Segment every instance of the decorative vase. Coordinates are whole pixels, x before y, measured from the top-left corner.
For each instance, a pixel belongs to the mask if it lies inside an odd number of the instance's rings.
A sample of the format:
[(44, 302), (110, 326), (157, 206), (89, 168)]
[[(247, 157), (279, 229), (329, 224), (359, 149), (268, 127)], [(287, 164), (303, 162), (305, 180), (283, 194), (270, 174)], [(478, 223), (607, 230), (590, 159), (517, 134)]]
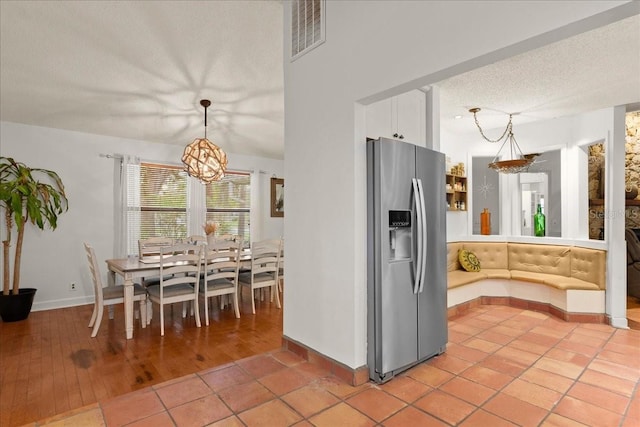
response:
[(540, 237), (544, 237), (546, 230), (546, 218), (542, 211), (541, 204), (537, 204), (537, 211), (534, 217), (534, 232), (535, 236)]
[(483, 213), (482, 211), (480, 215), (481, 221), (481, 234), (484, 235), (490, 235), (491, 233), (491, 214), (488, 208), (484, 208)]

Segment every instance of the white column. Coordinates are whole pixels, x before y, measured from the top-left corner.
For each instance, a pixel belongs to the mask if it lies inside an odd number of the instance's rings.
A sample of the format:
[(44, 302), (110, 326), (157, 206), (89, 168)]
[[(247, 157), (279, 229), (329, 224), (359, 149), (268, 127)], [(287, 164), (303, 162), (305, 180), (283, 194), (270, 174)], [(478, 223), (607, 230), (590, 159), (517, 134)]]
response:
[(626, 257), (625, 224), (625, 120), (626, 110), (624, 106), (618, 106), (613, 109), (612, 126), (607, 139), (606, 156), (605, 155), (606, 167), (605, 230), (605, 237), (609, 247), (607, 254), (607, 278), (606, 301), (606, 312), (610, 318), (612, 326), (623, 328), (628, 328), (628, 323), (626, 317)]

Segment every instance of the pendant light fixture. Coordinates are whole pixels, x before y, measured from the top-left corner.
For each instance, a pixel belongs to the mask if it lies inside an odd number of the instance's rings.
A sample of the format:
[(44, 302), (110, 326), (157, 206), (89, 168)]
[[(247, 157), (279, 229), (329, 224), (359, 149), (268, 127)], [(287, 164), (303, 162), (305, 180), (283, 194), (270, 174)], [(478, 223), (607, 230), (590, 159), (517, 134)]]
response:
[(205, 113), (204, 117), (205, 133), (204, 138), (197, 138), (190, 144), (186, 146), (182, 157), (182, 161), (188, 174), (204, 183), (208, 183), (222, 179), (225, 173), (227, 166), (227, 157), (223, 150), (207, 139), (207, 109), (211, 104), (210, 100), (203, 99), (199, 102), (204, 108)]
[[(487, 137), (484, 133), (477, 118), (477, 114), (481, 109), (476, 107), (469, 110), (473, 115), (476, 125), (482, 137), (488, 142), (495, 143), (503, 141), (499, 150), (488, 167), (499, 173), (514, 174), (527, 171), (538, 154), (532, 154), (524, 155), (521, 150), (515, 139), (512, 128), (512, 118), (513, 114), (509, 114), (509, 121), (505, 130), (501, 136), (497, 139), (493, 140)], [(508, 142), (509, 148), (509, 157), (503, 160), (499, 160), (501, 152)]]

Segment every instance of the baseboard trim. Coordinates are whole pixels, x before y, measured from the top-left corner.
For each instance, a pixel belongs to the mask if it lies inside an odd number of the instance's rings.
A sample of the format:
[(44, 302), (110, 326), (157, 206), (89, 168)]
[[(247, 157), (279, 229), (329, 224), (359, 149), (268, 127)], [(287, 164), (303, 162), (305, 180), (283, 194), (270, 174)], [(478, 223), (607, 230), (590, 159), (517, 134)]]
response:
[(513, 297), (502, 297), (482, 296), (455, 306), (448, 308), (448, 319), (453, 319), (466, 313), (473, 308), (482, 305), (502, 305), (539, 312), (547, 313), (566, 322), (589, 323), (610, 324), (608, 317), (602, 313), (581, 313), (567, 312), (556, 307), (551, 304), (534, 301), (531, 301)]
[(283, 335), (282, 340), (282, 348), (292, 352), (305, 360), (316, 364), (352, 386), (358, 386), (369, 382), (369, 373), (367, 367), (363, 366), (355, 369), (349, 367), (337, 361), (314, 350), (303, 344)]

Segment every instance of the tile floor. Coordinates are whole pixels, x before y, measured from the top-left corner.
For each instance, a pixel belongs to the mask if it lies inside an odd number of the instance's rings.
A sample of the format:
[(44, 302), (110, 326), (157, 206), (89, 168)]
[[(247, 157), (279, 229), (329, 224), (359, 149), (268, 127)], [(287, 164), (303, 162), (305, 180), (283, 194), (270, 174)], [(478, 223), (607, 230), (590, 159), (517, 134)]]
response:
[(568, 323), (546, 314), (503, 306), (481, 306), (449, 322), (449, 343), (446, 353), (416, 366), (383, 385), (369, 383), (355, 388), (345, 384), (317, 366), (285, 351), (260, 355), (177, 379), (37, 422), (31, 425), (100, 426), (365, 426), (603, 426), (640, 427), (640, 331), (615, 329), (605, 325)]

